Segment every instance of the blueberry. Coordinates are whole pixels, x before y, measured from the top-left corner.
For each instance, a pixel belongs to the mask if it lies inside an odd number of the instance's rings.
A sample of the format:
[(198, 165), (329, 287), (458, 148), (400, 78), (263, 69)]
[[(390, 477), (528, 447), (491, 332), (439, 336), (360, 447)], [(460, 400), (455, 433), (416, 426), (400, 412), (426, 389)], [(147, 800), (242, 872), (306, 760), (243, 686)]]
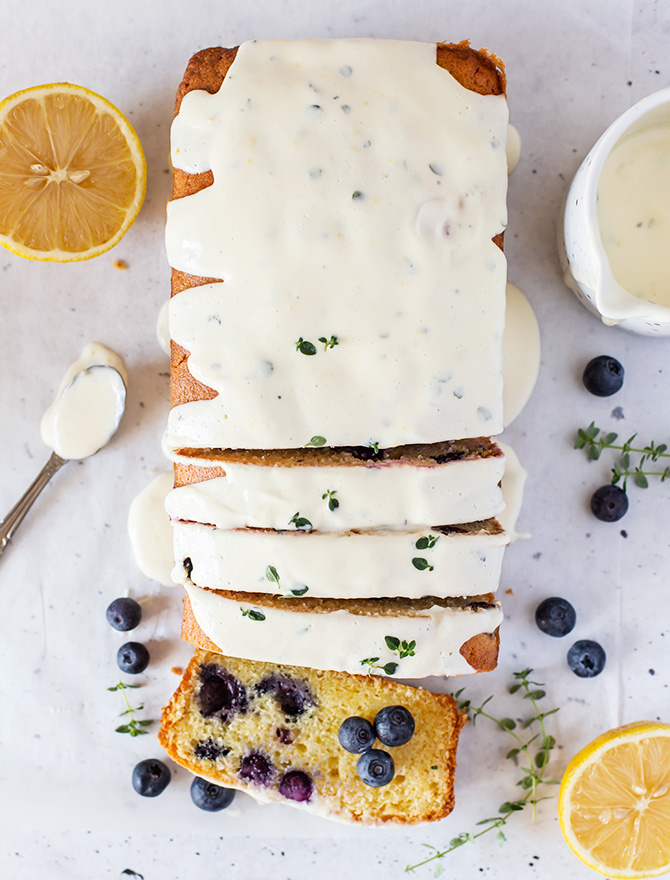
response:
[(280, 794), (288, 799), (300, 802), (307, 801), (311, 796), (313, 789), (313, 785), (309, 776), (305, 773), (301, 771), (290, 771), (282, 777), (279, 786), (279, 790)]
[(133, 769), (132, 778), (132, 784), (135, 791), (140, 795), (144, 797), (155, 797), (161, 794), (170, 782), (171, 775), (169, 769), (162, 761), (155, 759), (146, 759), (137, 764)]
[(372, 724), (367, 720), (358, 716), (352, 716), (344, 720), (341, 725), (338, 732), (338, 738), (341, 746), (347, 751), (356, 754), (364, 752), (372, 748), (375, 740), (375, 733)]
[(314, 703), (314, 698), (305, 684), (283, 675), (271, 675), (256, 685), (256, 691), (261, 694), (272, 692), (285, 715), (294, 718), (303, 714), (306, 708)]
[(376, 749), (370, 749), (361, 755), (357, 763), (357, 772), (362, 781), (366, 784), (372, 787), (379, 787), (387, 785), (393, 779), (395, 772), (395, 768), (393, 759), (390, 754), (382, 750)]
[(194, 755), (201, 760), (206, 760), (215, 761), (220, 757), (225, 757), (231, 750), (217, 743), (212, 737), (199, 741), (194, 748)]
[(287, 728), (281, 727), (277, 727), (275, 733), (276, 737), (280, 743), (290, 745), (295, 741), (295, 733), (291, 730)]
[(572, 631), (576, 623), (576, 613), (574, 607), (565, 599), (558, 597), (544, 599), (538, 606), (535, 613), (536, 624), (543, 633), (555, 637), (562, 637)]
[(415, 722), (411, 713), (404, 706), (388, 706), (379, 711), (374, 720), (374, 728), (376, 735), (383, 744), (392, 747), (400, 746), (408, 742), (414, 734)]
[(248, 706), (248, 699), (246, 689), (236, 678), (221, 667), (215, 664), (200, 666), (201, 685), (198, 695), (202, 716), (207, 717), (217, 714), (222, 721), (228, 721), (231, 715), (237, 712), (246, 713)]
[(121, 671), (128, 674), (140, 674), (147, 668), (150, 658), (149, 652), (144, 644), (137, 642), (128, 642), (121, 646), (117, 653), (117, 663)]
[(195, 806), (205, 811), (214, 812), (222, 810), (228, 807), (233, 802), (235, 795), (235, 790), (219, 786), (200, 777), (194, 777), (190, 790), (192, 800)]
[(601, 487), (594, 492), (590, 504), (592, 513), (600, 520), (606, 522), (615, 522), (619, 520), (626, 514), (629, 505), (628, 498), (624, 490), (618, 486), (609, 484)]
[(601, 355), (591, 360), (584, 369), (583, 380), (585, 386), (589, 392), (597, 396), (604, 397), (610, 396), (621, 389), (624, 379), (624, 369), (619, 361), (612, 357)]
[(568, 653), (567, 657), (568, 663), (573, 672), (580, 677), (585, 678), (589, 678), (597, 676), (604, 669), (606, 658), (605, 650), (596, 642), (591, 640), (580, 640), (573, 644)]
[(142, 614), (142, 609), (138, 602), (130, 598), (116, 598), (108, 607), (106, 613), (107, 622), (115, 629), (119, 631), (128, 631), (137, 627), (140, 622)]
[(265, 787), (269, 786), (273, 781), (275, 774), (275, 770), (271, 762), (266, 756), (259, 752), (251, 752), (244, 757), (241, 762), (239, 773), (240, 778), (246, 781)]

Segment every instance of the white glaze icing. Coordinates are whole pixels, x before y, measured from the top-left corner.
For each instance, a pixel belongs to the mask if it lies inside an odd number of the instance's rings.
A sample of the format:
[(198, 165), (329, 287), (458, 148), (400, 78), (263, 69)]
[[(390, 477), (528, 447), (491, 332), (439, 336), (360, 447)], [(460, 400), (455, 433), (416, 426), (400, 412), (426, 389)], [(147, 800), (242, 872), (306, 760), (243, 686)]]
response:
[(170, 356), (171, 352), (169, 329), (169, 300), (166, 300), (161, 307), (158, 315), (156, 327), (156, 335), (159, 345), (165, 354)]
[[(442, 534), (426, 529), (422, 531), (377, 531), (353, 533), (275, 532), (256, 530), (222, 530), (196, 523), (174, 522), (174, 553), (177, 564), (172, 574), (173, 580), (185, 582), (188, 576), (181, 561), (188, 557), (192, 564), (191, 581), (197, 585), (217, 589), (290, 595), (292, 590), (305, 591), (306, 598), (421, 597), (427, 595), (450, 597), (481, 595), (497, 590), (504, 548), (509, 541), (505, 534)], [(419, 550), (415, 543), (422, 537), (438, 536), (434, 546)], [(267, 566), (273, 567), (279, 578), (279, 584), (266, 576)]]
[(513, 124), (508, 124), (507, 147), (507, 160), (508, 174), (511, 174), (516, 168), (520, 159), (521, 151), (521, 138), (518, 130)]
[(526, 406), (535, 386), (539, 374), (541, 355), (541, 343), (539, 327), (535, 314), (528, 300), (519, 288), (508, 282), (506, 297), (506, 320), (503, 338), (503, 410), (505, 427), (509, 426)]
[(658, 125), (627, 134), (616, 143), (604, 163), (597, 185), (597, 213), (600, 236), (615, 279), (631, 295), (666, 307), (670, 305), (670, 125)]
[(117, 354), (99, 343), (89, 343), (83, 350), (78, 360), (69, 367), (61, 382), (55, 399), (43, 415), (40, 427), (42, 439), (46, 445), (64, 459), (83, 459), (96, 453), (110, 440), (117, 428), (125, 408), (127, 375), (122, 360)]
[(174, 566), (173, 549), (173, 530), (165, 508), (165, 500), (173, 485), (173, 472), (166, 472), (158, 475), (133, 500), (130, 506), (128, 518), (128, 532), (136, 565), (145, 576), (167, 586), (175, 586), (171, 573)]
[[(292, 528), (290, 521), (296, 512), (310, 521), (315, 531), (334, 531), (466, 523), (496, 516), (505, 507), (499, 485), (504, 472), (504, 457), (492, 457), (451, 462), (438, 466), (416, 466), (397, 462), (373, 466), (261, 466), (225, 461), (226, 476), (176, 488), (167, 498), (166, 508), (172, 519), (211, 524), (223, 529), (251, 527), (277, 529)], [(331, 510), (328, 497), (322, 498), (329, 490), (339, 505)]]
[[(215, 184), (169, 205), (166, 241), (172, 267), (225, 282), (186, 290), (171, 299), (171, 337), (189, 351), (190, 373), (220, 393), (214, 400), (189, 402), (170, 411), (168, 447), (286, 448), (303, 446), (316, 434), (330, 445), (399, 444), (495, 434), (502, 429), (501, 368), (505, 259), (491, 240), (505, 225), (507, 107), (503, 96), (481, 96), (465, 89), (435, 63), (435, 45), (386, 41), (338, 41), (261, 41), (244, 44), (216, 96), (197, 91), (186, 94), (173, 127), (173, 164), (189, 172), (212, 169)], [(312, 341), (318, 353), (308, 356), (295, 349), (298, 338)], [(338, 338), (338, 345), (326, 350), (320, 338)]]
[[(458, 675), (475, 671), (459, 652), (463, 644), (476, 634), (493, 632), (502, 622), (502, 611), (498, 604), (475, 610), (435, 606), (415, 614), (396, 614), (392, 616), (351, 613), (343, 609), (326, 613), (302, 612), (243, 604), (188, 583), (186, 587), (195, 619), (202, 630), (226, 655), (322, 669), (332, 669), (361, 674), (369, 669), (360, 661), (377, 656), (381, 665), (394, 661), (398, 661), (397, 678), (421, 678), (431, 675)], [(415, 655), (400, 660), (397, 653), (392, 653), (384, 642), (387, 635), (416, 643)], [(242, 614), (242, 609), (256, 610), (265, 616), (263, 620), (255, 620)]]
[(502, 483), (502, 489), (505, 502), (505, 511), (497, 518), (507, 533), (510, 543), (522, 539), (527, 539), (532, 536), (528, 533), (517, 532), (516, 525), (521, 510), (527, 473), (522, 466), (516, 453), (509, 445), (501, 443), (501, 447), (504, 449), (506, 458), (505, 472)]

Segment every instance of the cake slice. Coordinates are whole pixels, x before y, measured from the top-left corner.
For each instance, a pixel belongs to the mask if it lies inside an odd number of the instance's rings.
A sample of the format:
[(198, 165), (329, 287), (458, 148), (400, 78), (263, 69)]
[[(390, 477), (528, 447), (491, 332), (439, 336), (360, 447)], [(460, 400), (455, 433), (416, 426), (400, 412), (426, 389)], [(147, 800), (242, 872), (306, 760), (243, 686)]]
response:
[(406, 679), (416, 679), (434, 675), (449, 676), (491, 670), (497, 665), (499, 642), (498, 629), (502, 620), (502, 609), (492, 596), (472, 597), (466, 600), (425, 597), (421, 599), (370, 599), (352, 600), (292, 598), (282, 599), (277, 596), (204, 589), (187, 582), (181, 636), (195, 646), (227, 655), (352, 673), (369, 672)]
[[(401, 528), (338, 532), (320, 532), (301, 527), (280, 531), (265, 529), (222, 529), (196, 522), (173, 522), (176, 565), (172, 576), (176, 582), (239, 592), (262, 593), (273, 591), (282, 597), (303, 596), (310, 598), (375, 598), (394, 597), (419, 598), (428, 595), (444, 598), (475, 596), (496, 592), (499, 582), (503, 556), (508, 538), (495, 519), (483, 522), (415, 530)], [(295, 515), (295, 523), (305, 522)]]
[[(434, 694), (377, 677), (328, 672), (273, 663), (261, 663), (197, 651), (173, 697), (163, 712), (159, 740), (175, 763), (219, 785), (240, 789), (260, 800), (289, 804), (331, 819), (374, 825), (389, 823), (410, 824), (439, 820), (451, 811), (454, 802), (453, 783), (458, 735), (464, 720), (451, 696)], [(356, 770), (360, 755), (344, 750), (337, 737), (341, 723), (353, 715), (373, 723), (379, 711), (392, 706), (401, 706), (410, 712), (415, 725), (413, 734), (407, 743), (390, 748), (377, 740), (373, 745), (392, 757), (395, 771), (392, 780), (379, 788), (364, 783)]]
[(505, 508), (500, 487), (506, 462), (500, 447), (486, 438), (399, 447), (375, 450), (370, 447), (286, 450), (187, 450), (175, 460), (175, 490), (168, 496), (166, 508), (172, 520), (210, 524), (222, 529), (258, 528), (279, 530), (293, 528), (297, 512), (310, 528), (322, 532), (401, 527), (469, 523), (497, 516)]

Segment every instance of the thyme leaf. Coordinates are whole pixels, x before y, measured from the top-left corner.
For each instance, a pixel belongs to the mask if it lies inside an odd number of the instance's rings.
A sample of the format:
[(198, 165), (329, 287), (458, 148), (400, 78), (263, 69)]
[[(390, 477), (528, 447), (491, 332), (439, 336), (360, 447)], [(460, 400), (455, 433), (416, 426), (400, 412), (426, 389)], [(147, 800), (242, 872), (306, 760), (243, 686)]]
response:
[(106, 689), (111, 692), (121, 691), (126, 707), (119, 715), (120, 717), (128, 715), (130, 719), (127, 723), (121, 725), (115, 728), (115, 732), (126, 733), (133, 737), (147, 734), (149, 731), (142, 729), (154, 723), (152, 719), (136, 719), (134, 713), (144, 710), (143, 704), (132, 708), (125, 693), (126, 689), (135, 689), (141, 685), (129, 685), (120, 681), (115, 685)]
[(335, 511), (340, 505), (340, 501), (334, 496), (337, 494), (337, 490), (328, 490), (321, 496), (323, 500), (328, 499), (328, 506), (330, 511)]
[(296, 529), (310, 531), (313, 527), (311, 521), (304, 517), (299, 516), (301, 515), (297, 511), (289, 521), (289, 525), (294, 523)]
[(323, 436), (316, 435), (311, 438), (309, 442), (305, 444), (305, 447), (321, 447), (326, 444), (326, 440)]
[(298, 351), (304, 355), (311, 356), (316, 355), (317, 351), (316, 347), (311, 341), (305, 340), (301, 337), (299, 337), (298, 341), (295, 343), (297, 352)]
[(256, 621), (263, 621), (266, 619), (263, 613), (254, 609), (245, 609), (240, 606), (240, 608), (243, 617), (247, 617), (251, 620)]

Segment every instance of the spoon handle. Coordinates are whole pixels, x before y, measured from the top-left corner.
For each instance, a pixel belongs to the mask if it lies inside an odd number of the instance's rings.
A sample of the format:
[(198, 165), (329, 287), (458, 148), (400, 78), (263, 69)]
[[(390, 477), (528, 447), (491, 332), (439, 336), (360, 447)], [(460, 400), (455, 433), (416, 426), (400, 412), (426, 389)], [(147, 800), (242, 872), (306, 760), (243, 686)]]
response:
[(53, 476), (67, 461), (53, 452), (49, 459), (32, 484), (7, 515), (4, 520), (0, 522), (0, 556), (4, 552), (14, 533), (41, 492)]

